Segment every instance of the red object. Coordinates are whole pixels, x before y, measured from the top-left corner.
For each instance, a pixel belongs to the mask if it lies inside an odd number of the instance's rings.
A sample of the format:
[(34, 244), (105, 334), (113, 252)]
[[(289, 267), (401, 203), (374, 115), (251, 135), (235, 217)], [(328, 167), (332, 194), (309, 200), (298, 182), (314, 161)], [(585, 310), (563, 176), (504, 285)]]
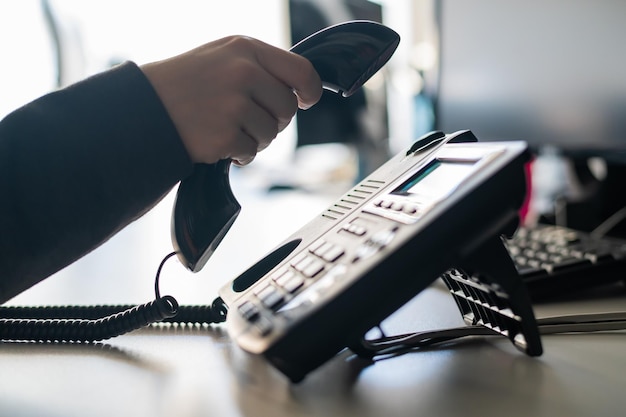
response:
[(531, 197), (532, 193), (532, 167), (534, 162), (534, 158), (532, 160), (525, 164), (524, 167), (526, 182), (526, 195), (523, 203), (519, 211), (520, 219), (521, 224), (524, 225), (530, 210)]

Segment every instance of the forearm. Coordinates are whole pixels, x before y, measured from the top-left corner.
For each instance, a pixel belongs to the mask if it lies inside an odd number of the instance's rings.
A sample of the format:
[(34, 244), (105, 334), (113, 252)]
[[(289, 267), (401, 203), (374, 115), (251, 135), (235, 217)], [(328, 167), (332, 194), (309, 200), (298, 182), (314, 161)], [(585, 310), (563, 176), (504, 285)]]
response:
[(126, 64), (118, 68), (41, 98), (12, 113), (0, 122), (0, 301), (4, 301), (69, 264), (97, 247), (122, 228), (154, 206), (178, 181), (190, 173), (192, 164), (165, 109), (148, 81), (134, 64)]

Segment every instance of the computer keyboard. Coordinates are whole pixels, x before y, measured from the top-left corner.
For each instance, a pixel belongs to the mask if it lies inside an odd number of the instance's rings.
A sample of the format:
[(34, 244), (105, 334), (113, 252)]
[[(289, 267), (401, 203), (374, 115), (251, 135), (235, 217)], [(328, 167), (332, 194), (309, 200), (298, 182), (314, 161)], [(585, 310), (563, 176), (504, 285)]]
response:
[(626, 279), (626, 240), (604, 237), (598, 238), (587, 233), (564, 227), (548, 225), (536, 225), (538, 226), (520, 228), (512, 239), (506, 241), (507, 247), (521, 276), (526, 283), (533, 300), (542, 300), (571, 294), (583, 290), (619, 282), (624, 283)]

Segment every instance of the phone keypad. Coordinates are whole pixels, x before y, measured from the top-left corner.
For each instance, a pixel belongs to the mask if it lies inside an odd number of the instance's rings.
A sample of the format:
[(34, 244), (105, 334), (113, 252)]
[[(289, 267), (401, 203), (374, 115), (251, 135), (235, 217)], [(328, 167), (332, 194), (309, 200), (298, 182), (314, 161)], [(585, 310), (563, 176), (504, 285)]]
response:
[[(263, 310), (275, 312), (286, 302), (296, 296), (299, 290), (306, 286), (307, 282), (320, 283), (319, 278), (327, 273), (346, 252), (344, 248), (339, 245), (320, 239), (309, 246), (307, 250), (303, 251), (297, 255), (286, 265), (271, 274), (267, 284), (254, 291), (254, 297), (242, 302), (237, 308), (240, 315), (257, 329), (262, 336), (269, 334), (273, 328), (271, 318), (262, 314)], [(348, 232), (359, 235), (367, 233), (362, 226), (353, 225)]]

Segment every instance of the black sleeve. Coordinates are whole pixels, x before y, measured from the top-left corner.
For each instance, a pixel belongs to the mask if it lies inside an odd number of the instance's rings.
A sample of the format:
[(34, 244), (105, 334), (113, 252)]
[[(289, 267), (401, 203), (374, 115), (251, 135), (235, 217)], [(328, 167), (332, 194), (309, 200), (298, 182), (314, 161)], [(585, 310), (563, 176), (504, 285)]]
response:
[(127, 63), (38, 99), (13, 112), (0, 122), (0, 303), (5, 301), (64, 267), (96, 248), (121, 229), (153, 207), (179, 180), (190, 174), (192, 165), (173, 124), (152, 86), (135, 64)]

